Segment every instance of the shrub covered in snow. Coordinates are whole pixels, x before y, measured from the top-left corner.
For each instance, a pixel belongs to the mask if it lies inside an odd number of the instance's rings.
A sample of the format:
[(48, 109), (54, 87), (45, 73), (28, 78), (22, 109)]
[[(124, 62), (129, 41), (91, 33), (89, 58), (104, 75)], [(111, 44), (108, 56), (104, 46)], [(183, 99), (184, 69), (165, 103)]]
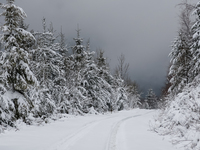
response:
[(169, 96), (169, 103), (167, 107), (159, 113), (155, 120), (155, 125), (151, 127), (153, 128), (152, 129), (157, 132), (161, 135), (170, 135), (172, 138), (173, 143), (184, 143), (187, 148), (198, 149), (200, 149), (200, 100), (199, 102), (200, 94), (200, 84), (199, 75), (194, 81), (194, 82), (188, 85), (184, 88), (182, 93), (180, 93), (176, 96), (175, 97)]

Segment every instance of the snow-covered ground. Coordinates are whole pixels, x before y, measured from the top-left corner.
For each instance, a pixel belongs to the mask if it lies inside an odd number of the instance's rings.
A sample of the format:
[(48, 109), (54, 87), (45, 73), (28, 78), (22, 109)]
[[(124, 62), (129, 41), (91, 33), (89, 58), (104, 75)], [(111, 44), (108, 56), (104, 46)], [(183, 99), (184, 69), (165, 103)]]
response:
[(52, 123), (39, 126), (25, 126), (27, 125), (20, 126), (20, 130), (14, 131), (14, 130), (6, 132), (0, 135), (0, 150), (173, 150), (177, 149), (170, 144), (166, 139), (164, 141), (163, 137), (159, 136), (155, 133), (149, 131), (149, 122), (153, 117), (156, 111), (148, 110), (141, 110), (137, 109), (135, 110), (127, 111), (123, 111), (111, 114), (99, 115), (92, 115), (82, 116), (63, 118)]

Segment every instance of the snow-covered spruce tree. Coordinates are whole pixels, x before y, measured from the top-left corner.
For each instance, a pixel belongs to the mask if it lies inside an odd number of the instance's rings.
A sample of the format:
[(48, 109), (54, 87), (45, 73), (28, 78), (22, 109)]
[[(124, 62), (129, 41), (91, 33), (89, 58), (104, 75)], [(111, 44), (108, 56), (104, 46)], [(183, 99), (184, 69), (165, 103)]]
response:
[(92, 52), (86, 51), (87, 55), (86, 60), (88, 60), (89, 64), (88, 62), (89, 65), (85, 71), (85, 78), (88, 82), (88, 85), (84, 87), (91, 93), (91, 95), (89, 94), (92, 98), (93, 99), (92, 104), (93, 102), (93, 107), (99, 112), (103, 112), (108, 110), (108, 106), (110, 103), (110, 105), (112, 104), (111, 100), (112, 102), (111, 96), (114, 91), (113, 92), (112, 86), (113, 78), (110, 73), (105, 63), (106, 59), (104, 58), (103, 57), (103, 52), (98, 59), (98, 61), (97, 65), (95, 64), (93, 60), (94, 56)]
[(67, 87), (69, 88), (69, 92), (67, 98), (69, 103), (66, 103), (66, 106), (64, 107), (68, 108), (68, 112), (72, 114), (81, 114), (85, 112), (87, 112), (87, 111), (86, 107), (85, 110), (83, 104), (86, 99), (87, 99), (85, 89), (80, 86), (80, 83), (82, 79), (82, 76), (80, 72), (82, 67), (84, 66), (84, 59), (86, 54), (83, 49), (84, 49), (84, 46), (82, 44), (82, 40), (79, 36), (80, 32), (79, 28), (77, 31), (77, 38), (74, 38), (76, 45), (72, 47), (73, 54), (68, 57), (67, 56), (64, 60), (65, 69), (64, 67), (65, 72), (65, 76), (67, 81)]
[(86, 43), (86, 51), (90, 51), (90, 39), (88, 39), (88, 41)]
[(115, 107), (116, 108), (117, 108), (116, 105), (116, 100), (114, 94), (115, 96), (114, 84), (116, 80), (115, 79), (111, 74), (107, 63), (106, 62), (106, 58), (104, 56), (104, 51), (100, 49), (96, 52), (97, 55), (95, 59), (95, 62), (98, 68), (99, 72), (98, 76), (104, 80), (105, 80), (107, 84), (106, 89), (108, 92), (109, 90), (109, 97), (110, 97), (107, 103), (108, 108), (109, 106), (109, 111), (113, 111)]
[[(2, 67), (2, 60), (0, 63), (1, 64), (0, 75), (0, 133), (4, 131), (7, 127), (8, 126), (12, 126), (13, 128), (14, 124), (14, 119), (15, 121), (14, 113), (9, 109), (9, 105), (12, 104), (13, 104), (11, 100), (6, 97), (4, 97), (4, 95), (7, 91), (8, 86), (9, 87), (7, 83), (6, 78), (3, 72), (5, 70)], [(1, 54), (2, 56), (2, 51)]]
[(179, 36), (178, 36), (173, 44), (171, 53), (169, 55), (171, 59), (170, 62), (171, 62), (171, 66), (169, 72), (169, 76), (171, 77), (170, 81), (171, 85), (169, 89), (169, 92), (173, 95), (180, 93), (184, 86), (189, 83), (189, 74), (191, 59), (190, 45), (186, 39), (186, 37), (184, 34), (180, 33), (179, 32)]
[(58, 42), (60, 47), (59, 46), (59, 51), (58, 51), (60, 55), (63, 55), (61, 56), (66, 57), (68, 52), (66, 43), (65, 40), (66, 42), (65, 35), (62, 30), (62, 26), (61, 29), (61, 30), (59, 34), (59, 38)]
[[(66, 68), (65, 62), (68, 60), (67, 53), (68, 55), (68, 51), (66, 47), (65, 40), (65, 36), (63, 32), (62, 31), (62, 26), (58, 38), (58, 42), (54, 42), (51, 47), (51, 49), (55, 51), (57, 54), (57, 58), (56, 56), (54, 65), (58, 66), (59, 72), (60, 72), (58, 76), (57, 75), (53, 82), (53, 89), (51, 89), (52, 93), (52, 97), (53, 99), (56, 103), (57, 111), (63, 113), (69, 113), (70, 105), (69, 101), (68, 100), (69, 90), (68, 86), (70, 83), (68, 82), (69, 68)], [(48, 30), (52, 33), (54, 32), (53, 27), (53, 25), (50, 26), (52, 27)]]
[[(3, 33), (1, 37), (2, 42), (5, 47), (5, 51), (3, 53), (1, 57), (1, 65), (2, 69), (1, 76), (2, 82), (4, 79), (4, 84), (6, 87), (7, 92), (3, 95), (5, 104), (3, 110), (8, 112), (8, 108), (14, 115), (15, 119), (23, 118), (26, 122), (26, 118), (31, 107), (33, 107), (32, 103), (30, 99), (30, 90), (34, 88), (35, 85), (37, 85), (37, 80), (32, 72), (29, 67), (29, 48), (34, 44), (35, 40), (34, 36), (29, 32), (25, 30), (19, 26), (20, 22), (26, 17), (26, 13), (19, 7), (14, 4), (14, 0), (7, 0), (7, 4), (1, 4), (0, 7), (4, 10), (0, 15), (5, 17), (5, 22), (1, 28)], [(20, 100), (18, 99), (20, 95)]]
[(97, 56), (95, 60), (95, 62), (99, 69), (108, 70), (109, 70), (106, 63), (106, 58), (104, 56), (104, 51), (102, 49), (98, 49), (100, 50), (97, 50), (96, 55), (97, 53)]
[(200, 1), (198, 4), (197, 2), (196, 8), (194, 12), (194, 13), (196, 17), (196, 21), (192, 27), (192, 32), (194, 33), (193, 36), (193, 42), (191, 50), (192, 55), (191, 68), (190, 73), (191, 79), (194, 79), (198, 74), (199, 76), (200, 70), (200, 44), (199, 40), (200, 42)]
[(146, 99), (150, 109), (157, 109), (158, 101), (158, 99), (156, 95), (153, 90), (154, 89), (149, 89), (146, 96)]
[[(73, 93), (73, 98), (71, 97), (76, 103), (77, 104), (79, 104), (79, 108), (84, 112), (89, 112), (89, 111), (94, 109), (98, 112), (103, 112), (108, 110), (108, 108), (107, 104), (110, 100), (111, 95), (112, 91), (111, 90), (111, 86), (101, 75), (101, 73), (103, 73), (93, 61), (94, 53), (95, 52), (85, 51), (85, 47), (82, 44), (82, 39), (79, 34), (80, 30), (77, 30), (77, 38), (74, 38), (76, 44), (73, 48), (73, 52), (74, 54), (69, 57), (70, 61), (74, 63), (71, 63), (72, 72), (71, 75), (73, 75), (74, 87), (72, 87), (72, 88), (77, 91)], [(80, 98), (76, 100), (74, 98), (76, 97), (80, 97)]]
[(128, 99), (129, 107), (132, 108), (138, 108), (141, 104), (141, 94), (139, 92), (137, 83), (133, 82), (130, 78), (129, 81), (126, 83), (129, 83), (127, 86), (126, 90), (128, 95)]
[(113, 106), (114, 110), (118, 110), (118, 111), (129, 108), (128, 95), (126, 86), (123, 79), (120, 78), (122, 77), (115, 75), (114, 80), (112, 84), (112, 87), (114, 91), (114, 95), (113, 93), (112, 96)]
[(168, 70), (166, 81), (166, 83), (162, 90), (162, 98), (163, 106), (165, 105), (169, 96), (168, 94), (170, 94), (173, 98), (173, 95), (178, 94), (186, 84), (192, 81), (193, 75), (191, 64), (192, 64), (192, 56), (191, 51), (193, 32), (192, 33), (193, 19), (191, 16), (195, 6), (191, 4), (189, 4), (187, 0), (185, 1), (184, 1), (177, 6), (181, 6), (181, 11), (179, 16), (179, 20), (180, 26), (179, 33), (172, 45), (172, 50), (169, 56), (171, 57), (171, 63)]
[(127, 63), (125, 63), (125, 57), (122, 53), (121, 55), (118, 59), (118, 64), (116, 68), (115, 69), (115, 74), (114, 79), (115, 81), (113, 83), (113, 89), (115, 90), (115, 94), (117, 97), (115, 99), (116, 102), (115, 103), (118, 110), (121, 110), (125, 108), (128, 108), (128, 94), (126, 90), (127, 90), (126, 85), (127, 85), (128, 73), (129, 64)]
[[(53, 32), (53, 28), (51, 25), (47, 32), (46, 21), (44, 17), (42, 21), (43, 27), (43, 32), (37, 32), (33, 33), (37, 40), (37, 44), (35, 48), (32, 52), (33, 57), (33, 63), (32, 67), (34, 72), (39, 82), (39, 88), (37, 94), (38, 106), (36, 111), (37, 111), (39, 116), (42, 117), (47, 117), (51, 115), (56, 112), (56, 104), (60, 103), (60, 98), (57, 98), (59, 94), (56, 94), (60, 88), (59, 88), (57, 84), (59, 84), (63, 81), (62, 88), (65, 81), (66, 80), (62, 78), (63, 72), (60, 65), (62, 65), (61, 58), (62, 56), (57, 52), (56, 52), (59, 48), (58, 44), (54, 43), (55, 39)], [(64, 91), (60, 91), (61, 93)]]

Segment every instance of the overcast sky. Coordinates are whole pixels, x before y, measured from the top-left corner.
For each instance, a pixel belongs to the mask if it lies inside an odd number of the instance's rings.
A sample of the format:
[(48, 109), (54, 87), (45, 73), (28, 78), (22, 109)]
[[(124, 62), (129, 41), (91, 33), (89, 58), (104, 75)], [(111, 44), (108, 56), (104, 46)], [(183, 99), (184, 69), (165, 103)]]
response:
[[(47, 26), (51, 21), (56, 29), (59, 33), (61, 25), (64, 31), (69, 47), (73, 44), (72, 38), (76, 36), (76, 29), (78, 23), (81, 29), (81, 37), (83, 37), (86, 42), (90, 37), (91, 49), (95, 51), (97, 48), (101, 48), (105, 51), (105, 55), (108, 57), (112, 70), (117, 64), (117, 58), (123, 53), (126, 59), (126, 62), (130, 64), (129, 69), (129, 76), (138, 83), (141, 89), (145, 92), (148, 88), (153, 88), (158, 95), (160, 90), (164, 84), (169, 64), (169, 60), (168, 55), (171, 49), (172, 42), (177, 34), (179, 24), (178, 23), (179, 8), (175, 6), (183, 0), (102, 0), (16, 0), (15, 4), (23, 8), (27, 15), (25, 22), (30, 25), (29, 28), (35, 30), (42, 31), (42, 18), (45, 17), (47, 21)], [(198, 1), (196, 0), (188, 0), (188, 2), (195, 3)], [(0, 0), (1, 3), (6, 3), (6, 0)]]

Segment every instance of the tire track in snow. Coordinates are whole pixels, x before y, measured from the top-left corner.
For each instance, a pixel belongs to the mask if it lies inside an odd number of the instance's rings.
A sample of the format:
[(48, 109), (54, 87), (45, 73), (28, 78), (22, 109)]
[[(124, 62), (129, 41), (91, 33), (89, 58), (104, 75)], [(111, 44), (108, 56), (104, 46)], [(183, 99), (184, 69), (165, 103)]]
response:
[(49, 149), (49, 148), (45, 150), (69, 150), (71, 146), (72, 146), (80, 139), (85, 135), (94, 127), (99, 123), (95, 121), (93, 122), (88, 123), (82, 127), (78, 130), (74, 132), (65, 138), (53, 145), (52, 148)]
[(135, 115), (133, 116), (127, 117), (117, 122), (114, 126), (111, 132), (108, 143), (106, 147), (106, 150), (117, 150), (117, 134), (119, 129), (121, 125), (121, 124), (127, 120), (137, 117), (148, 114), (152, 112), (154, 111), (152, 111), (147, 113)]
[(77, 130), (72, 133), (59, 141), (52, 145), (47, 148), (43, 149), (46, 150), (70, 150), (73, 145), (76, 144), (77, 141), (83, 137), (89, 132), (97, 125), (103, 120), (110, 119), (108, 118), (113, 118), (113, 116), (112, 116), (110, 117), (109, 117), (99, 120), (94, 121), (87, 123), (81, 127)]

